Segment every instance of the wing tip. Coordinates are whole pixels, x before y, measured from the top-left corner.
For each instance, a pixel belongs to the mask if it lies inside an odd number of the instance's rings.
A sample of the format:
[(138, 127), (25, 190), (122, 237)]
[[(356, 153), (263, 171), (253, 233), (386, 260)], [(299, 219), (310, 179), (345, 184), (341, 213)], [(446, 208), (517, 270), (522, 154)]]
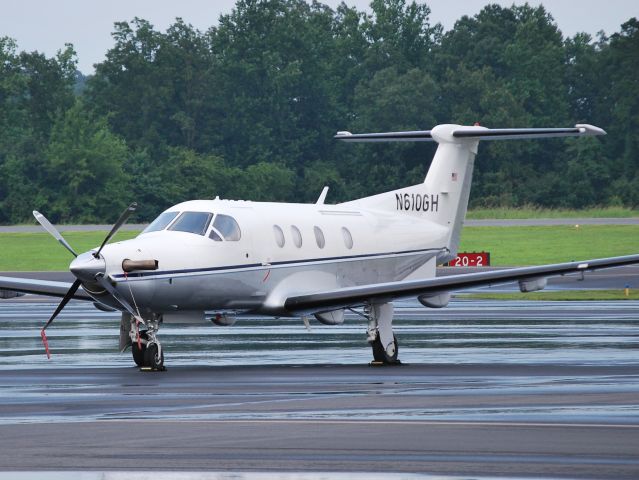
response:
[(590, 124), (576, 124), (574, 127), (579, 129), (581, 134), (586, 135), (594, 136), (601, 135), (607, 135), (607, 132), (603, 129)]
[(353, 136), (353, 134), (349, 131), (338, 131), (334, 136), (333, 138), (339, 140), (348, 139), (348, 138)]

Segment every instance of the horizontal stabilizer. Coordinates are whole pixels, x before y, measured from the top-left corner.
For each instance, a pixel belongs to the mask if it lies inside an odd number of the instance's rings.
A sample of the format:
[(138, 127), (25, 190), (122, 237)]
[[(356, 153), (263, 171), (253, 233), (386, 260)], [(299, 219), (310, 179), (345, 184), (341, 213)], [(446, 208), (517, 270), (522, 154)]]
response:
[[(571, 128), (519, 128), (491, 129), (479, 126), (444, 125), (436, 127), (432, 130), (397, 132), (354, 134), (346, 131), (339, 131), (334, 138), (339, 140), (353, 142), (373, 142), (430, 141), (455, 141), (455, 139), (486, 140), (526, 139), (577, 136), (588, 136), (605, 135), (606, 133), (603, 129), (587, 124), (578, 124)], [(445, 132), (453, 138), (448, 138), (437, 134), (438, 129), (443, 132), (445, 127)]]
[(527, 139), (560, 137), (573, 136), (585, 136), (606, 135), (604, 130), (594, 126), (585, 124), (578, 124), (573, 128), (523, 128), (501, 129), (483, 129), (480, 127), (462, 127), (451, 132), (454, 138), (469, 138), (481, 140)]
[(354, 142), (374, 142), (421, 141), (434, 141), (429, 130), (423, 131), (390, 132), (382, 133), (353, 134), (346, 131), (340, 131), (333, 137), (336, 139)]

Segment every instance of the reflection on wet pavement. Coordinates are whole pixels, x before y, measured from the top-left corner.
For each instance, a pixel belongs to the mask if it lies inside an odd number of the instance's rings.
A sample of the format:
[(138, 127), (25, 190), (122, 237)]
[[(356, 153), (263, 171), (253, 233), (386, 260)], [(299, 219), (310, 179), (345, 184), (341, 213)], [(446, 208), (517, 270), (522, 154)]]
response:
[[(630, 365), (639, 362), (639, 302), (509, 302), (456, 300), (445, 310), (428, 310), (413, 302), (398, 302), (394, 327), (400, 342), (400, 357), (405, 363), (452, 364), (495, 363), (520, 364)], [(160, 330), (168, 366), (191, 365), (267, 365), (327, 363), (336, 364), (362, 364), (370, 361), (370, 352), (365, 340), (364, 319), (349, 313), (344, 325), (331, 327), (313, 323), (310, 333), (299, 319), (277, 319), (253, 317), (240, 319), (234, 327), (165, 325)], [(0, 303), (0, 368), (18, 368), (76, 366), (108, 367), (131, 365), (130, 355), (117, 353), (119, 314), (99, 312), (89, 304), (78, 302), (69, 305), (47, 333), (54, 358), (47, 362), (40, 340), (39, 329), (55, 307), (55, 303), (4, 302)]]
[(296, 420), (459, 421), (603, 423), (639, 427), (639, 302), (524, 302), (454, 301), (448, 309), (431, 311), (406, 301), (398, 306), (395, 325), (400, 344), (400, 357), (409, 366), (384, 369), (364, 367), (370, 359), (363, 321), (355, 315), (348, 316), (345, 324), (334, 328), (315, 324), (310, 332), (296, 319), (246, 318), (231, 327), (202, 326), (188, 327), (166, 325), (161, 330), (169, 373), (143, 375), (131, 366), (130, 354), (117, 354), (118, 315), (97, 312), (92, 306), (77, 302), (63, 312), (48, 337), (54, 357), (47, 362), (37, 333), (55, 304), (23, 302), (3, 303), (0, 309), (0, 424), (148, 419), (204, 421), (233, 420)]
[(147, 470), (155, 479), (157, 470), (239, 471), (252, 470), (395, 472), (435, 472), (471, 478), (495, 475), (540, 478), (639, 478), (639, 302), (531, 302), (453, 301), (448, 309), (430, 311), (411, 301), (398, 304), (395, 324), (403, 367), (370, 368), (371, 352), (365, 341), (365, 325), (360, 317), (348, 315), (344, 325), (333, 328), (314, 323), (309, 333), (299, 319), (246, 318), (232, 327), (164, 325), (160, 331), (169, 371), (144, 374), (134, 367), (129, 353), (117, 354), (119, 315), (100, 313), (89, 304), (73, 303), (48, 331), (53, 358), (47, 362), (38, 333), (56, 303), (25, 300), (0, 302), (0, 470)]

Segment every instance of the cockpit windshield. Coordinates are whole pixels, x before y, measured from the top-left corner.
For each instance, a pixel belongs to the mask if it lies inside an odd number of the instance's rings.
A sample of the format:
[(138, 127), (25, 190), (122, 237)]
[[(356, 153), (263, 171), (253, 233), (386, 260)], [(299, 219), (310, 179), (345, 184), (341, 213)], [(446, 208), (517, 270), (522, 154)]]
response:
[(204, 235), (209, 225), (212, 215), (211, 213), (203, 212), (183, 212), (168, 230), (174, 231), (178, 231), (192, 233), (200, 235)]
[(173, 220), (177, 216), (179, 212), (164, 212), (157, 217), (142, 233), (147, 233), (151, 232), (164, 230)]

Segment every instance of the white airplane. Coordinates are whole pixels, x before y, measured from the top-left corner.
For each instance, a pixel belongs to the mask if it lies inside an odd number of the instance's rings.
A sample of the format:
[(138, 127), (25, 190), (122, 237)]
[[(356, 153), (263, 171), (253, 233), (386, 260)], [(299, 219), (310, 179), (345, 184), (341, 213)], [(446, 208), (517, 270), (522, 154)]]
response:
[(446, 307), (452, 292), (485, 285), (517, 281), (522, 292), (544, 289), (547, 277), (639, 263), (639, 255), (635, 255), (477, 273), (436, 277), (436, 266), (456, 257), (470, 192), (474, 159), (480, 140), (494, 140), (603, 135), (603, 129), (581, 123), (572, 128), (489, 129), (485, 127), (444, 124), (425, 131), (355, 134), (339, 131), (335, 138), (349, 142), (436, 141), (439, 146), (423, 183), (336, 205), (325, 204), (326, 186), (315, 204), (275, 203), (213, 199), (183, 202), (164, 211), (136, 238), (111, 244), (107, 243), (135, 209), (134, 203), (122, 214), (100, 247), (78, 255), (41, 213), (34, 212), (36, 220), (76, 257), (68, 267), (77, 280), (71, 283), (0, 277), (0, 296), (8, 297), (29, 293), (62, 297), (62, 301), (41, 331), (48, 356), (46, 329), (71, 299), (92, 301), (97, 308), (121, 310), (120, 349), (131, 347), (135, 364), (162, 370), (165, 357), (157, 333), (162, 322), (201, 323), (212, 312), (212, 321), (219, 325), (232, 325), (239, 314), (260, 314), (306, 318), (313, 315), (322, 324), (337, 325), (344, 321), (344, 311), (359, 308), (368, 321), (367, 337), (377, 362), (398, 363), (398, 344), (392, 329), (393, 299), (416, 298), (426, 307)]

